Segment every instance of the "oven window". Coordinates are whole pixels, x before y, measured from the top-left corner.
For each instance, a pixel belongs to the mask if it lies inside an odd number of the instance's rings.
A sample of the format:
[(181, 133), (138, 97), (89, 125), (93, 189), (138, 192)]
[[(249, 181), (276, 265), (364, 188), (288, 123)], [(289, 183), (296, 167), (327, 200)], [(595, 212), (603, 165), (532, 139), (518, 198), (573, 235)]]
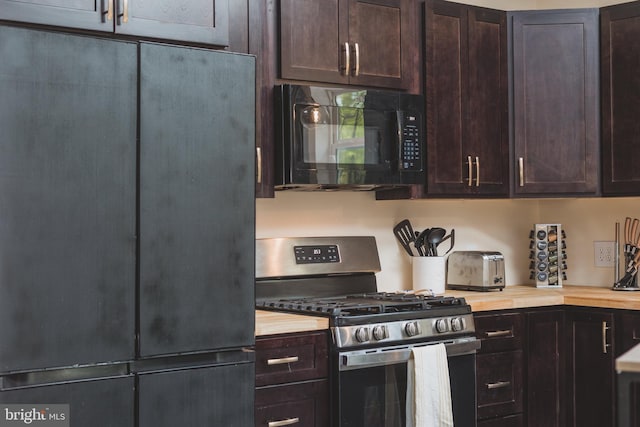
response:
[[(407, 363), (382, 366), (371, 366), (352, 370), (340, 371), (338, 385), (338, 411), (339, 427), (406, 427), (406, 407)], [(453, 415), (456, 427), (476, 427), (476, 388), (475, 353), (448, 357)]]
[(406, 364), (395, 364), (385, 366), (373, 367), (348, 371), (340, 372), (340, 427), (404, 427), (406, 414)]

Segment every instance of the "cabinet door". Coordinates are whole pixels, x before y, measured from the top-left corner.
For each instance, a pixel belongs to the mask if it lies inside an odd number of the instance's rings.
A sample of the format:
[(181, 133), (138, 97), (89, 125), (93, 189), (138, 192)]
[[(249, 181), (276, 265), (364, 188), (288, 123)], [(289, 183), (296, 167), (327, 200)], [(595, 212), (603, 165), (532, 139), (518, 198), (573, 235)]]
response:
[(0, 143), (0, 340), (0, 372), (125, 360), (133, 358), (135, 329), (135, 242), (136, 108), (137, 45), (116, 41), (0, 26), (0, 128), (3, 134)]
[(472, 162), (472, 188), (477, 194), (499, 196), (507, 196), (509, 191), (509, 150), (508, 127), (508, 83), (507, 28), (506, 13), (501, 11), (472, 7), (468, 8), (468, 83), (465, 107), (467, 111), (464, 158), (471, 156)]
[(416, 55), (417, 46), (416, 42), (417, 26), (413, 24), (417, 10), (411, 9), (411, 2), (407, 0), (349, 0), (349, 33), (348, 40), (351, 44), (353, 58), (350, 65), (351, 84), (386, 87), (391, 88), (404, 88), (408, 85), (409, 74), (417, 71), (411, 68), (411, 58)]
[(614, 427), (614, 359), (615, 349), (613, 345), (613, 314), (609, 312), (588, 310), (568, 311), (569, 363), (570, 368), (567, 374), (568, 384), (568, 398), (567, 425), (575, 427)]
[(507, 62), (506, 44), (507, 40), (506, 13), (500, 11), (475, 7), (438, 0), (428, 0), (426, 4), (426, 61), (427, 162), (427, 193), (432, 194), (465, 195), (472, 194), (507, 196), (508, 192), (508, 119)]
[(640, 37), (640, 2), (633, 2), (614, 6), (601, 9), (601, 51), (602, 147), (603, 195), (640, 195), (640, 168), (637, 163), (640, 158), (640, 142), (637, 137), (640, 133), (640, 106), (637, 101), (640, 97), (640, 76), (636, 71), (640, 66), (640, 52), (637, 48), (637, 41)]
[(116, 22), (115, 31), (118, 33), (167, 39), (180, 40), (224, 46), (229, 45), (229, 2), (238, 0), (194, 0), (186, 2), (179, 2), (167, 0), (149, 2), (142, 0), (114, 0), (116, 12)]
[(461, 194), (470, 193), (474, 187), (467, 185), (467, 169), (463, 159), (467, 156), (464, 142), (466, 134), (464, 110), (466, 102), (468, 65), (467, 58), (468, 47), (467, 30), (467, 7), (463, 5), (441, 0), (427, 0), (425, 8), (426, 35), (425, 76), (426, 83), (427, 179), (427, 193), (432, 194)]
[(527, 394), (526, 405), (527, 423), (529, 427), (565, 427), (564, 404), (565, 364), (565, 344), (564, 311), (545, 311), (543, 312), (533, 312), (527, 314)]
[(253, 57), (201, 49), (175, 47), (143, 43), (140, 48), (140, 229), (140, 309), (140, 352), (142, 356), (252, 345), (254, 341), (254, 256), (255, 234), (254, 183), (255, 63)]
[(515, 195), (552, 194), (597, 194), (599, 185), (599, 151), (598, 12), (595, 8), (586, 10), (517, 12), (513, 14), (512, 29), (513, 128), (514, 146), (514, 191)]
[[(348, 41), (348, 4), (346, 0), (280, 0), (280, 42), (281, 78), (288, 79), (347, 84), (349, 80), (347, 68), (351, 67), (351, 47), (347, 45)], [(346, 60), (347, 53), (349, 57), (348, 65)]]
[(115, 11), (112, 4), (110, 14), (109, 11), (110, 0), (32, 0), (28, 1), (20, 0), (0, 0), (0, 19), (11, 21), (16, 21), (84, 29), (112, 32), (114, 27), (114, 21)]

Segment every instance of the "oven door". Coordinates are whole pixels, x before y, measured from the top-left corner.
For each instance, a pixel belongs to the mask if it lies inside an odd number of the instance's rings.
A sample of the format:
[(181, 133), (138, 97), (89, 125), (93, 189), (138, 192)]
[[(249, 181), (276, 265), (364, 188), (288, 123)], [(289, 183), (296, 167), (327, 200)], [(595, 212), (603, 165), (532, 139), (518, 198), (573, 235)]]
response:
[[(407, 362), (411, 355), (411, 346), (338, 352), (338, 379), (335, 385), (333, 402), (335, 406), (334, 419), (334, 427), (406, 427), (406, 408)], [(475, 367), (476, 351), (481, 343), (474, 338), (445, 343), (447, 349), (453, 414), (456, 427), (476, 427), (476, 371)]]

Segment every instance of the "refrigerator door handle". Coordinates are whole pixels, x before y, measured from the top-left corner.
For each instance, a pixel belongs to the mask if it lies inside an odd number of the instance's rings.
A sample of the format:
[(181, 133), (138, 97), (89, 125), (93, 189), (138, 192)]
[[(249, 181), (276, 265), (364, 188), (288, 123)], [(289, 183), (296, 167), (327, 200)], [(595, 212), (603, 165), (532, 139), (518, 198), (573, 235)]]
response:
[(56, 369), (51, 369), (7, 374), (0, 376), (0, 391), (12, 390), (37, 386), (58, 384), (85, 381), (91, 379), (102, 379), (124, 377), (132, 375), (130, 374), (128, 363), (113, 363), (111, 364), (72, 367)]

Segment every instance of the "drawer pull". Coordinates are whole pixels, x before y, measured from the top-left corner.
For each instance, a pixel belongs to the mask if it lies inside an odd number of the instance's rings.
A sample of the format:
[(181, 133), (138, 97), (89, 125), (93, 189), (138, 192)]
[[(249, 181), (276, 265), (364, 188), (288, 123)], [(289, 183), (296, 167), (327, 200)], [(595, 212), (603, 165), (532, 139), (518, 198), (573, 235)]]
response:
[(283, 420), (278, 421), (274, 421), (268, 422), (268, 427), (279, 427), (291, 425), (296, 424), (300, 421), (298, 417), (294, 417), (296, 418), (291, 418)]
[(489, 390), (507, 387), (511, 385), (511, 382), (509, 381), (499, 381), (495, 383), (487, 383), (486, 386)]
[(273, 359), (268, 359), (267, 361), (267, 365), (272, 366), (270, 365), (275, 365), (292, 363), (300, 361), (298, 356), (291, 356), (293, 357), (288, 357)]
[(498, 331), (488, 331), (485, 333), (487, 338), (500, 337), (509, 336), (513, 336), (513, 334), (511, 330), (500, 330)]

